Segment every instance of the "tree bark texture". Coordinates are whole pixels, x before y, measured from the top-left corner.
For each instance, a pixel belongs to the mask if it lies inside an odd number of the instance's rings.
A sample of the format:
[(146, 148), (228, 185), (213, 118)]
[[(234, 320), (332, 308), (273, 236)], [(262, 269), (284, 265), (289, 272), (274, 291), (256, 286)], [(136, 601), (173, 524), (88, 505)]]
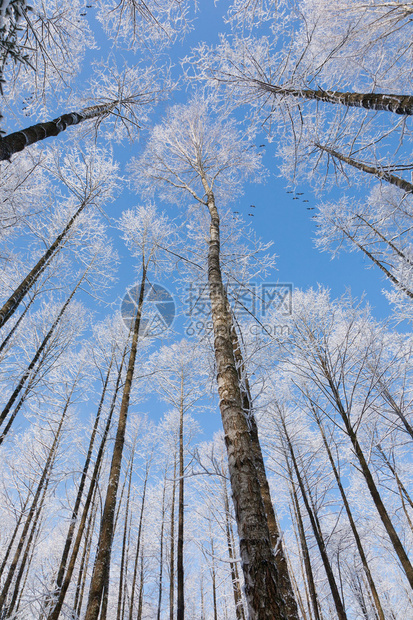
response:
[(119, 415), (118, 425), (112, 459), (106, 496), (99, 535), (98, 548), (91, 580), (88, 603), (84, 620), (98, 620), (104, 589), (110, 569), (110, 563), (117, 493), (119, 482), (123, 450), (125, 439), (127, 417), (136, 357), (140, 323), (145, 290), (146, 270), (144, 263), (143, 267), (138, 306), (134, 324), (132, 341), (126, 377), (123, 392)]
[(223, 424), (233, 499), (238, 529), (242, 567), (244, 573), (245, 591), (250, 620), (287, 620), (284, 602), (280, 593), (279, 578), (272, 547), (253, 455), (251, 451), (251, 441), (247, 419), (242, 407), (242, 398), (234, 356), (231, 334), (232, 321), (227, 309), (228, 301), (223, 285), (220, 264), (219, 216), (215, 204), (214, 196), (205, 179), (203, 179), (211, 221), (208, 260), (208, 276), (214, 334), (214, 346), (217, 369), (217, 378), (221, 415)]
[(413, 96), (405, 95), (370, 93), (357, 93), (333, 91), (319, 89), (317, 90), (309, 89), (285, 88), (255, 79), (255, 83), (259, 89), (281, 96), (292, 96), (305, 99), (320, 101), (333, 104), (339, 104), (351, 107), (360, 107), (371, 110), (380, 111), (387, 111), (401, 115), (413, 115)]
[(408, 193), (413, 193), (413, 184), (383, 169), (369, 165), (363, 162), (360, 162), (342, 154), (330, 148), (318, 143), (314, 145), (321, 150), (341, 161), (350, 165), (355, 168), (367, 173), (375, 176), (378, 178), (396, 186)]
[(37, 124), (0, 138), (0, 161), (9, 160), (13, 154), (20, 152), (30, 145), (37, 142), (50, 137), (56, 136), (68, 127), (72, 125), (76, 125), (86, 120), (97, 117), (106, 116), (111, 112), (118, 102), (115, 102), (110, 104), (93, 106), (83, 109), (78, 112), (73, 112), (62, 115), (50, 121)]
[(231, 335), (233, 344), (234, 358), (237, 366), (237, 370), (241, 392), (244, 412), (248, 417), (251, 446), (254, 456), (256, 470), (260, 486), (261, 494), (267, 519), (271, 542), (275, 555), (275, 559), (279, 577), (280, 593), (285, 603), (287, 616), (291, 620), (299, 618), (299, 613), (290, 577), (281, 534), (278, 525), (272, 501), (261, 448), (256, 420), (252, 406), (252, 398), (247, 374), (235, 325), (232, 325)]
[(178, 529), (177, 552), (177, 620), (184, 620), (184, 560), (183, 556), (184, 538), (184, 445), (184, 422), (183, 399), (183, 373), (181, 379), (180, 411), (179, 414), (179, 474), (178, 497)]

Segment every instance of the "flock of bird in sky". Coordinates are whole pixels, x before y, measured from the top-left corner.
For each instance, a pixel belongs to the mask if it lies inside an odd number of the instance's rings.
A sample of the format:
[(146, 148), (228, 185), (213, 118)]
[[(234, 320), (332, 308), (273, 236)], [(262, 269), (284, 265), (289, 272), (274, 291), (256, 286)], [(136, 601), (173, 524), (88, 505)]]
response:
[[(300, 200), (300, 197), (304, 195), (304, 192), (296, 192), (292, 190), (289, 190), (285, 193), (290, 194), (297, 194), (291, 199), (296, 200)], [(240, 215), (240, 211), (233, 211), (233, 214), (236, 216)], [(302, 199), (303, 204), (304, 203), (309, 203), (309, 199)], [(249, 207), (250, 209), (254, 209), (257, 207), (254, 205), (250, 205)], [(265, 148), (266, 144), (260, 144), (259, 147), (261, 148)], [(309, 210), (313, 210), (316, 208), (312, 207), (306, 207), (308, 211)], [(254, 213), (248, 213), (249, 218), (250, 217), (254, 217)]]

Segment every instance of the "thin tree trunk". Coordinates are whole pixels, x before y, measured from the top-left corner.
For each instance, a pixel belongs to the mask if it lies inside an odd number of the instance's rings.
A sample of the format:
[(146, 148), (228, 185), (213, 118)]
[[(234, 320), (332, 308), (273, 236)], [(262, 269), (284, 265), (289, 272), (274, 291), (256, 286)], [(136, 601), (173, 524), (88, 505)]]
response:
[[(20, 585), (23, 578), (26, 567), (30, 564), (30, 558), (34, 550), (34, 543), (38, 535), (39, 523), (42, 513), (50, 480), (49, 476), (44, 485), (43, 491), (30, 530), (20, 565), (14, 584), (13, 592), (10, 603), (7, 607), (7, 615), (13, 618), (13, 613), (19, 597), (24, 593), (24, 583), (21, 589)], [(50, 471), (52, 470), (55, 458), (51, 464)]]
[(86, 529), (84, 540), (84, 547), (79, 568), (74, 601), (73, 605), (78, 617), (80, 617), (87, 577), (87, 568), (89, 564), (93, 539), (93, 536), (98, 508), (98, 504), (96, 501), (96, 495), (98, 491), (98, 488), (96, 484), (94, 491), (94, 496), (92, 499), (92, 505), (95, 508), (91, 510)]
[(173, 483), (172, 490), (171, 515), (170, 526), (170, 570), (169, 605), (169, 619), (174, 620), (174, 596), (175, 574), (175, 535), (174, 531), (175, 519), (175, 500), (176, 478), (176, 454), (175, 452), (174, 459)]
[(144, 580), (144, 564), (143, 549), (142, 547), (141, 556), (141, 560), (140, 581), (139, 593), (138, 602), (138, 607), (137, 620), (142, 620), (143, 602)]
[(163, 570), (163, 551), (164, 537), (165, 515), (165, 509), (166, 487), (166, 470), (165, 472), (164, 483), (163, 487), (162, 500), (162, 516), (160, 536), (160, 542), (159, 565), (159, 580), (158, 599), (157, 616), (157, 620), (160, 620), (161, 614), (162, 593), (163, 587), (162, 588)]
[(35, 516), (44, 487), (48, 482), (50, 474), (55, 458), (61, 435), (63, 424), (66, 418), (66, 414), (70, 404), (70, 400), (74, 389), (74, 384), (72, 390), (67, 399), (51, 446), (35, 493), (15, 552), (11, 565), (9, 569), (0, 594), (0, 612), (3, 610), (9, 590), (27, 539), (29, 530)]
[(69, 561), (56, 604), (49, 614), (46, 620), (58, 620), (73, 573), (85, 528), (88, 515), (98, 482), (102, 462), (117, 397), (122, 377), (122, 372), (126, 354), (126, 347), (125, 347), (120, 366), (109, 412), (104, 431), (100, 444), (94, 468), (92, 474), (88, 492), (85, 502), (81, 518)]
[(12, 535), (8, 545), (0, 567), (0, 580), (7, 564), (8, 559), (13, 548), (21, 524), (24, 517), (24, 513), (29, 502), (31, 492), (29, 488), (29, 492), (27, 496), (21, 509), (20, 515), (18, 519)]
[(151, 459), (149, 459), (146, 466), (144, 485), (143, 484), (142, 501), (139, 522), (136, 548), (134, 564), (134, 568), (131, 588), (131, 592), (129, 612), (129, 620), (133, 620), (134, 605), (136, 584), (137, 579), (138, 565), (142, 541), (143, 523), (143, 519), (145, 507), (146, 495), (147, 483), (149, 475)]
[(52, 596), (52, 600), (57, 598), (62, 585), (69, 556), (70, 549), (73, 539), (78, 518), (78, 515), (86, 484), (88, 472), (92, 456), (94, 444), (99, 425), (101, 414), (106, 393), (111, 371), (114, 358), (114, 354), (112, 354), (104, 382), (101, 397), (95, 419), (93, 428), (83, 469), (73, 510), (71, 516), (70, 523), (56, 578), (55, 590)]
[(146, 270), (144, 262), (137, 311), (134, 323), (132, 343), (120, 410), (118, 424), (110, 471), (109, 478), (98, 543), (98, 548), (91, 580), (88, 603), (84, 620), (98, 620), (99, 611), (103, 594), (103, 590), (110, 567), (111, 550), (113, 537), (113, 529), (116, 505), (116, 501), (126, 429), (126, 424), (137, 350), (140, 323), (145, 290)]
[(339, 228), (344, 234), (348, 238), (376, 265), (386, 276), (386, 277), (409, 297), (413, 300), (413, 292), (408, 289), (379, 261), (363, 246), (355, 240), (355, 238), (351, 235), (343, 228)]
[(213, 604), (214, 620), (218, 620), (217, 599), (216, 577), (215, 568), (215, 557), (214, 546), (213, 541), (212, 534), (210, 531), (211, 541), (211, 554), (212, 558), (211, 574), (212, 588), (213, 600)]
[(136, 438), (132, 447), (129, 471), (128, 487), (125, 510), (124, 525), (122, 545), (119, 581), (117, 612), (116, 620), (120, 620), (124, 617), (122, 613), (124, 598), (124, 592), (126, 584), (126, 576), (127, 562), (126, 553), (128, 529), (130, 525), (130, 521), (129, 512), (130, 504), (131, 486), (133, 469), (133, 465), (136, 442)]
[(26, 306), (24, 310), (12, 328), (6, 337), (3, 341), (0, 346), (0, 354), (1, 354), (16, 331), (33, 303), (36, 297), (34, 294)]
[(339, 620), (347, 620), (347, 616), (344, 607), (328, 555), (324, 540), (317, 517), (314, 512), (310, 504), (301, 474), (300, 470), (298, 466), (293, 447), (289, 437), (285, 423), (281, 416), (285, 439), (287, 442), (288, 450), (300, 490), (312, 527), (313, 531), (322, 560), (334, 602), (335, 607)]
[(99, 620), (106, 620), (107, 614), (108, 602), (109, 584), (109, 580), (110, 574), (108, 571), (105, 576), (105, 580), (103, 590), (100, 611), (99, 616)]
[[(37, 362), (44, 351), (50, 339), (54, 333), (61, 320), (77, 289), (80, 284), (80, 281), (62, 307), (58, 315), (41, 343), (27, 368), (2, 411), (0, 415), (0, 425), (3, 424), (13, 405), (31, 374)], [(2, 438), (3, 439), (5, 433), (3, 431)]]
[[(65, 312), (91, 267), (94, 261), (94, 258), (84, 272), (66, 301), (63, 305), (56, 318), (37, 350), (30, 363), (20, 380), (0, 415), (0, 425), (3, 424), (7, 416), (29, 377), (33, 375), (33, 370), (41, 355), (45, 354), (47, 345), (59, 324)], [(0, 438), (0, 445), (11, 426), (10, 422), (5, 429), (4, 429)], [(15, 418), (17, 411), (12, 415), (12, 421)]]
[(283, 620), (288, 618), (280, 590), (279, 580), (254, 460), (251, 450), (251, 442), (248, 424), (242, 405), (242, 399), (234, 355), (231, 334), (232, 321), (227, 309), (228, 302), (223, 285), (220, 264), (219, 216), (216, 207), (213, 193), (204, 177), (202, 181), (207, 197), (207, 204), (211, 219), (208, 261), (208, 276), (214, 334), (214, 347), (217, 366), (217, 379), (221, 413), (228, 456), (228, 464), (240, 545), (241, 558), (244, 575), (246, 597), (250, 616), (255, 620)]
[(35, 556), (36, 548), (42, 529), (43, 523), (40, 523), (37, 528), (34, 538), (30, 554), (26, 564), (26, 568), (24, 580), (21, 587), (17, 593), (18, 595), (14, 611), (16, 618), (20, 618), (18, 613), (23, 600), (23, 596), (25, 591), (29, 575), (31, 565)]
[(381, 395), (385, 401), (386, 401), (402, 423), (406, 432), (407, 432), (413, 440), (413, 429), (412, 427), (406, 418), (403, 412), (390, 393), (388, 389), (384, 386), (379, 377), (379, 383), (381, 391)]
[(379, 491), (376, 485), (355, 432), (350, 422), (349, 417), (341, 401), (340, 395), (327, 366), (325, 360), (319, 359), (335, 401), (335, 405), (343, 421), (348, 436), (352, 444), (354, 452), (359, 462), (361, 470), (379, 515), (401, 564), (411, 588), (413, 589), (413, 568), (405, 550), (389, 516), (381, 498)]
[(395, 479), (401, 495), (407, 500), (411, 508), (413, 509), (413, 501), (409, 494), (407, 490), (400, 479), (394, 467), (386, 456), (382, 449), (380, 444), (376, 446), (382, 458), (393, 475)]
[(364, 218), (361, 214), (355, 214), (355, 218), (356, 217), (363, 222), (366, 226), (372, 230), (375, 235), (384, 243), (389, 246), (392, 251), (404, 261), (411, 266), (413, 265), (412, 261), (391, 241), (382, 235), (378, 229)]
[(320, 609), (311, 561), (309, 550), (305, 534), (305, 530), (303, 521), (292, 471), (287, 457), (286, 460), (291, 486), (290, 492), (292, 499), (293, 509), (297, 526), (298, 532), (303, 558), (306, 577), (313, 611), (315, 620), (321, 620)]
[(396, 186), (408, 193), (413, 193), (413, 184), (401, 178), (396, 176), (385, 170), (357, 161), (330, 148), (316, 143), (315, 146), (341, 161), (350, 165), (353, 167), (375, 176), (378, 178)]
[(316, 100), (333, 104), (339, 104), (351, 107), (360, 107), (371, 110), (382, 111), (388, 111), (396, 114), (405, 115), (413, 115), (413, 96), (390, 94), (368, 93), (357, 93), (319, 90), (308, 89), (286, 88), (258, 80), (253, 80), (258, 89), (277, 95), (284, 96), (292, 96), (305, 99)]
[(14, 291), (10, 297), (3, 305), (0, 309), (0, 327), (4, 326), (14, 313), (25, 296), (29, 292), (31, 288), (37, 281), (48, 265), (51, 259), (60, 248), (66, 238), (74, 223), (87, 205), (88, 201), (84, 201), (71, 218), (61, 233), (57, 236), (55, 240), (20, 284)]
[(180, 400), (179, 423), (179, 474), (178, 497), (178, 529), (177, 552), (177, 620), (184, 620), (184, 566), (183, 557), (184, 535), (184, 448), (183, 444), (184, 436), (183, 426), (184, 422), (183, 401), (183, 375), (181, 375), (181, 389)]
[(76, 125), (86, 120), (98, 117), (103, 117), (109, 115), (118, 103), (118, 100), (108, 104), (92, 106), (79, 111), (62, 115), (50, 121), (34, 125), (27, 128), (0, 138), (0, 161), (9, 160), (13, 154), (21, 151), (29, 145), (50, 137), (57, 135), (72, 125)]
[(243, 606), (237, 566), (235, 561), (235, 555), (233, 543), (232, 527), (231, 526), (229, 501), (225, 477), (223, 475), (222, 479), (225, 517), (225, 527), (230, 565), (231, 577), (236, 615), (237, 620), (245, 620), (245, 615)]
[(358, 531), (342, 484), (340, 476), (338, 471), (325, 435), (324, 429), (322, 425), (320, 417), (314, 407), (312, 407), (313, 414), (320, 431), (330, 464), (334, 474), (352, 531), (364, 570), (371, 592), (378, 617), (381, 620), (385, 620), (385, 616), (377, 590), (370, 569)]

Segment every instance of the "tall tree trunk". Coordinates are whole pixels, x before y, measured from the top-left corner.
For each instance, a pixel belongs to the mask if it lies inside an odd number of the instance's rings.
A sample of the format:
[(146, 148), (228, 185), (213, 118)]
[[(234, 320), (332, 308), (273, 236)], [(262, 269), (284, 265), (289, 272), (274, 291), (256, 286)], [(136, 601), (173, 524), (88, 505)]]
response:
[(377, 167), (371, 166), (363, 162), (360, 162), (342, 154), (328, 147), (316, 143), (315, 146), (320, 149), (339, 160), (352, 166), (353, 167), (363, 171), (398, 187), (408, 193), (413, 193), (413, 184), (403, 179), (392, 174), (384, 169), (381, 169)]
[(137, 620), (142, 620), (143, 604), (144, 579), (144, 564), (143, 549), (142, 547), (141, 554), (141, 562), (140, 579), (139, 594), (138, 601), (138, 605)]
[(227, 309), (228, 302), (222, 280), (220, 265), (220, 249), (219, 218), (213, 194), (205, 178), (202, 180), (207, 198), (207, 204), (211, 219), (208, 259), (208, 276), (214, 334), (214, 347), (217, 366), (217, 379), (221, 413), (228, 456), (228, 464), (240, 545), (241, 558), (245, 584), (245, 591), (250, 617), (255, 620), (284, 620), (288, 618), (280, 591), (279, 578), (272, 547), (253, 455), (251, 453), (251, 442), (247, 418), (242, 407), (242, 398), (234, 356), (231, 334), (232, 321)]
[(6, 347), (9, 342), (23, 320), (32, 304), (33, 304), (36, 297), (36, 295), (33, 295), (20, 316), (10, 331), (0, 345), (0, 355)]
[(279, 578), (279, 585), (281, 596), (284, 601), (287, 617), (291, 620), (299, 618), (298, 609), (289, 573), (285, 552), (272, 501), (263, 456), (259, 439), (258, 429), (252, 405), (252, 399), (249, 382), (235, 326), (233, 323), (231, 331), (234, 355), (236, 364), (244, 411), (248, 417), (250, 438), (262, 498), (267, 519), (271, 542), (274, 552)]
[(184, 436), (184, 432), (183, 427), (184, 423), (183, 396), (183, 373), (181, 379), (180, 409), (179, 414), (179, 474), (178, 497), (178, 529), (177, 552), (177, 620), (184, 620), (184, 564), (183, 557), (184, 535), (184, 448), (183, 444)]
[(106, 497), (103, 512), (99, 537), (97, 553), (94, 566), (89, 593), (88, 603), (84, 620), (98, 620), (98, 617), (102, 599), (104, 585), (110, 570), (110, 563), (112, 543), (114, 533), (113, 529), (116, 505), (116, 501), (126, 429), (126, 424), (136, 356), (146, 279), (146, 268), (143, 261), (143, 267), (138, 306), (134, 323), (132, 343), (120, 410), (117, 430), (110, 471)]
[(123, 620), (124, 601), (126, 585), (127, 561), (127, 554), (128, 532), (130, 529), (130, 518), (129, 514), (130, 508), (131, 483), (132, 481), (133, 465), (136, 442), (136, 438), (132, 446), (129, 470), (128, 485), (125, 510), (123, 535), (121, 557), (119, 580), (117, 612), (116, 620)]
[(92, 509), (88, 520), (84, 538), (84, 547), (79, 567), (73, 608), (78, 617), (80, 617), (87, 580), (87, 573), (93, 540), (93, 536), (98, 508), (98, 504), (96, 501), (96, 495), (98, 491), (97, 484), (94, 489), (94, 496), (92, 499)]
[(76, 537), (74, 541), (70, 559), (67, 564), (67, 568), (56, 603), (47, 617), (47, 620), (58, 620), (72, 577), (76, 563), (77, 557), (85, 529), (88, 516), (98, 483), (102, 463), (111, 423), (122, 378), (122, 372), (126, 354), (126, 347), (125, 347), (117, 377), (117, 381), (112, 398), (111, 404), (103, 435), (100, 444), (90, 483)]
[(3, 611), (8, 593), (21, 556), (28, 537), (28, 533), (36, 514), (41, 496), (45, 485), (47, 485), (56, 455), (61, 436), (62, 427), (66, 418), (66, 414), (71, 402), (71, 397), (74, 392), (75, 383), (68, 397), (59, 422), (58, 427), (54, 435), (53, 441), (51, 446), (35, 493), (15, 552), (0, 594), (0, 613)]
[(314, 406), (312, 406), (313, 415), (319, 428), (332, 470), (334, 474), (346, 512), (355, 541), (357, 548), (370, 589), (378, 617), (381, 620), (385, 620), (385, 616), (377, 590), (370, 569), (358, 531), (343, 487), (339, 473), (327, 440), (321, 420)]
[(55, 590), (52, 596), (52, 600), (56, 599), (62, 586), (63, 581), (66, 570), (69, 554), (75, 531), (78, 519), (78, 515), (85, 488), (89, 468), (93, 452), (94, 444), (99, 425), (102, 410), (109, 380), (114, 359), (114, 354), (112, 354), (104, 382), (101, 396), (97, 411), (85, 461), (83, 468), (81, 477), (75, 502), (72, 512), (69, 527), (58, 570), (56, 579)]
[(413, 96), (403, 95), (372, 93), (357, 93), (306, 89), (291, 88), (273, 85), (269, 83), (258, 80), (253, 80), (258, 89), (280, 96), (292, 96), (305, 99), (314, 100), (335, 104), (339, 104), (351, 107), (360, 107), (371, 110), (382, 111), (388, 111), (396, 114), (405, 115), (413, 115)]
[(412, 589), (413, 589), (413, 568), (401, 541), (394, 527), (382, 500), (361, 447), (346, 410), (341, 400), (339, 392), (325, 360), (320, 357), (320, 364), (327, 380), (333, 397), (335, 406), (343, 421), (346, 432), (351, 442), (355, 454), (357, 458), (364, 478), (373, 501), (399, 560), (405, 574)]
[(216, 579), (215, 562), (215, 554), (212, 534), (210, 530), (211, 544), (211, 558), (212, 562), (211, 569), (212, 593), (213, 597), (213, 606), (214, 620), (218, 620), (217, 597)]
[(380, 444), (376, 446), (379, 452), (381, 457), (386, 464), (389, 469), (394, 477), (396, 481), (397, 486), (399, 490), (399, 494), (407, 501), (413, 510), (413, 501), (404, 485), (403, 484), (395, 468), (391, 463), (387, 457), (382, 449)]
[(176, 452), (174, 455), (174, 469), (173, 473), (172, 496), (171, 508), (170, 529), (170, 552), (169, 575), (170, 579), (169, 596), (169, 620), (174, 620), (174, 600), (175, 578), (175, 534), (174, 530), (175, 524), (175, 501), (176, 479)]
[(7, 546), (7, 548), (0, 567), (0, 580), (7, 564), (8, 559), (14, 546), (17, 536), (19, 530), (24, 517), (25, 512), (31, 495), (31, 490), (29, 487), (28, 491), (29, 491), (21, 507), (20, 514), (18, 518), (10, 540)]
[[(19, 395), (29, 377), (30, 377), (36, 364), (43, 353), (44, 353), (48, 343), (59, 324), (65, 312), (81, 283), (84, 276), (82, 277), (62, 307), (52, 325), (46, 334), (27, 368), (2, 411), (0, 415), (0, 425), (3, 424), (14, 403)], [(5, 432), (4, 430), (0, 439), (0, 444), (4, 440)]]
[(298, 499), (295, 483), (291, 469), (288, 463), (287, 463), (291, 487), (290, 492), (292, 500), (292, 504), (293, 512), (295, 517), (304, 565), (305, 575), (311, 602), (311, 608), (308, 604), (309, 612), (312, 608), (315, 620), (321, 620), (320, 610), (316, 587), (314, 578), (309, 550), (305, 534), (305, 530)]
[(29, 273), (15, 290), (9, 298), (0, 309), (0, 327), (4, 326), (14, 313), (25, 296), (30, 290), (33, 285), (37, 282), (55, 254), (63, 244), (74, 223), (87, 205), (88, 201), (84, 201), (70, 219), (65, 227), (52, 244), (39, 260)]
[(130, 601), (129, 605), (129, 620), (133, 620), (134, 605), (136, 584), (137, 579), (138, 565), (139, 560), (143, 534), (143, 521), (145, 506), (147, 484), (149, 475), (151, 459), (149, 459), (146, 466), (145, 476), (142, 495), (142, 501), (139, 521), (136, 547), (134, 565), (133, 576), (132, 580)]
[(301, 473), (297, 461), (295, 454), (284, 420), (281, 415), (281, 420), (283, 428), (285, 440), (287, 443), (288, 451), (300, 490), (312, 527), (315, 539), (321, 556), (328, 581), (336, 610), (339, 620), (348, 620), (332, 568), (327, 552), (323, 534), (322, 534), (318, 519), (311, 506)]
[(227, 541), (228, 553), (230, 561), (230, 565), (231, 577), (236, 615), (237, 620), (245, 620), (245, 615), (244, 611), (237, 567), (235, 560), (235, 553), (234, 549), (232, 528), (228, 494), (227, 490), (226, 479), (223, 471), (222, 481), (225, 516), (225, 528)]
[(165, 515), (165, 509), (166, 487), (166, 472), (165, 470), (164, 482), (163, 486), (162, 499), (161, 521), (160, 540), (159, 565), (159, 582), (158, 595), (157, 616), (157, 620), (160, 620), (161, 616), (162, 593), (163, 589), (162, 581), (163, 579), (163, 555), (164, 537)]
[(50, 121), (36, 124), (27, 128), (0, 138), (0, 161), (9, 160), (13, 154), (21, 151), (29, 145), (50, 137), (57, 135), (72, 125), (76, 125), (86, 120), (109, 115), (119, 102), (115, 101), (108, 104), (92, 106), (76, 112), (64, 114)]
[[(49, 476), (44, 485), (43, 491), (32, 523), (21, 561), (20, 566), (15, 579), (13, 591), (9, 605), (7, 607), (7, 615), (11, 618), (13, 617), (13, 613), (20, 597), (24, 594), (24, 582), (21, 588), (20, 586), (26, 567), (30, 564), (30, 560), (34, 551), (34, 545), (39, 533), (40, 522), (45, 502), (47, 492), (50, 480)], [(53, 467), (53, 462), (50, 467), (50, 472)], [(17, 609), (15, 613), (17, 614)]]

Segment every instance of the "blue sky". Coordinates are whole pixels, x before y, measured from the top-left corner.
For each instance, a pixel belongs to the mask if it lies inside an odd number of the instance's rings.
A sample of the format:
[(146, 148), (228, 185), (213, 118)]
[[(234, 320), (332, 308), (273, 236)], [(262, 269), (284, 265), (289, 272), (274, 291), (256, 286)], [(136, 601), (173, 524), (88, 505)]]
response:
[[(263, 153), (263, 163), (269, 171), (267, 183), (257, 185), (246, 185), (244, 195), (231, 206), (246, 222), (251, 224), (256, 232), (265, 242), (273, 241), (272, 251), (278, 256), (275, 277), (279, 282), (290, 282), (295, 287), (305, 289), (322, 284), (330, 288), (332, 297), (339, 297), (351, 289), (353, 296), (360, 297), (365, 293), (366, 300), (371, 304), (375, 318), (384, 318), (389, 315), (390, 307), (381, 290), (388, 287), (378, 269), (369, 265), (370, 261), (359, 252), (341, 252), (340, 256), (332, 261), (329, 253), (319, 251), (314, 244), (316, 227), (312, 217), (317, 210), (306, 210), (316, 208), (318, 202), (325, 197), (321, 194), (316, 198), (308, 185), (303, 184), (293, 188), (279, 174), (276, 155), (277, 142), (270, 143), (264, 134), (256, 138), (256, 145), (266, 143)], [(192, 29), (183, 42), (172, 47), (168, 52), (175, 66), (174, 72), (179, 73), (179, 61), (193, 46), (202, 41), (212, 44), (218, 42), (218, 36), (226, 27), (221, 18), (228, 4), (222, 1), (215, 4), (210, 1), (200, 3)], [(183, 83), (181, 88), (173, 93), (170, 100), (152, 117), (153, 123), (162, 118), (162, 108), (175, 103), (183, 103), (190, 98), (190, 90)], [(138, 154), (144, 146), (146, 135), (144, 132), (136, 145), (118, 151), (125, 164), (131, 154)], [(293, 190), (305, 193), (296, 200), (292, 200), (295, 195), (287, 192)], [(338, 197), (342, 194), (342, 190), (337, 190), (332, 194)], [(159, 205), (166, 210), (171, 210), (168, 205)], [(129, 194), (126, 203), (134, 198)], [(133, 204), (122, 204), (123, 209)], [(250, 208), (251, 203), (256, 206), (254, 210)], [(254, 217), (247, 216), (253, 211)], [(330, 192), (328, 199), (333, 199)]]

